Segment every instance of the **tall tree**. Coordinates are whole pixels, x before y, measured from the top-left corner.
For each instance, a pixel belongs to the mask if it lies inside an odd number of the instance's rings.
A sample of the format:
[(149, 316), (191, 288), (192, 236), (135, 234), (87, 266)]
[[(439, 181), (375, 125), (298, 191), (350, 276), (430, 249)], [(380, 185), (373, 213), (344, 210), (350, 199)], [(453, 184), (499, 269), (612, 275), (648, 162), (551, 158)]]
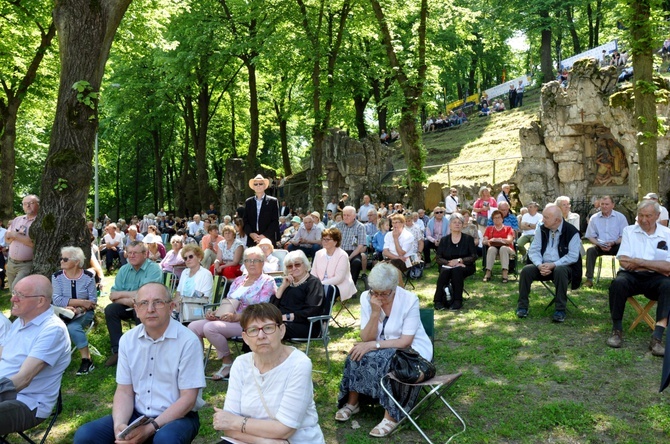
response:
[(86, 202), (92, 178), (93, 145), (98, 124), (97, 113), (97, 96), (114, 36), (121, 20), (132, 0), (100, 0), (95, 3), (85, 0), (56, 1), (53, 13), (57, 31), (61, 64), (61, 72), (56, 117), (53, 125), (49, 150), (45, 165), (40, 195), (42, 204), (37, 218), (31, 229), (31, 235), (36, 241), (34, 268), (38, 273), (49, 275), (55, 269), (60, 247), (67, 244), (80, 246), (85, 252), (90, 251), (90, 240), (85, 223)]

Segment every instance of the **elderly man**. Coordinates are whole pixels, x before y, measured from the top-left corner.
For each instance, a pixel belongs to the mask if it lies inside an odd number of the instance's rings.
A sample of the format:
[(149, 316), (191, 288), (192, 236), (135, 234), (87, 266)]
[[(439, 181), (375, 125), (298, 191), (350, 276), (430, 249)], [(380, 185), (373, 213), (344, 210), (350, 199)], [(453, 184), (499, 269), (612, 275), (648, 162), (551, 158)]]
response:
[(71, 361), (70, 342), (66, 326), (54, 313), (51, 304), (53, 290), (49, 279), (40, 275), (30, 275), (15, 283), (11, 298), (11, 314), (17, 317), (6, 335), (0, 342), (0, 436), (29, 429), (48, 418), (57, 400), (63, 373)]
[(195, 214), (192, 221), (188, 223), (188, 235), (196, 240), (199, 244), (206, 232), (205, 225), (201, 218), (200, 214)]
[(321, 230), (315, 226), (314, 218), (310, 215), (308, 215), (303, 218), (302, 225), (297, 232), (289, 242), (287, 247), (288, 251), (302, 250), (308, 258), (314, 258), (315, 253), (321, 248)]
[(368, 216), (370, 210), (375, 210), (375, 206), (371, 204), (369, 195), (363, 195), (363, 204), (359, 207), (358, 214), (358, 220), (364, 224), (369, 221)]
[(342, 234), (341, 248), (348, 254), (350, 263), (350, 273), (355, 284), (356, 284), (362, 267), (362, 259), (361, 254), (365, 252), (366, 248), (366, 237), (365, 226), (360, 222), (356, 220), (356, 209), (352, 206), (345, 206), (342, 212), (343, 216), (343, 221), (336, 224), (336, 228), (338, 228)]
[(112, 366), (117, 365), (119, 341), (122, 335), (122, 320), (131, 320), (139, 322), (133, 309), (137, 290), (143, 285), (150, 282), (162, 282), (162, 271), (158, 264), (147, 257), (147, 247), (142, 241), (135, 241), (130, 243), (126, 251), (128, 263), (120, 268), (110, 292), (110, 303), (105, 308), (105, 318), (110, 337), (112, 356), (106, 361), (105, 366)]
[(505, 202), (509, 205), (511, 203), (510, 198), (510, 192), (511, 188), (509, 184), (503, 184), (501, 187), (501, 191), (498, 195), (496, 200), (498, 204), (498, 209), (500, 209), (500, 203)]
[[(511, 213), (509, 203), (503, 201), (498, 203), (498, 210), (502, 213), (503, 219), (503, 224), (512, 228), (515, 232), (515, 233), (519, 231), (518, 219)], [(494, 226), (493, 221), (491, 217), (489, 217), (488, 222), (488, 226)]]
[(377, 210), (374, 208), (368, 211), (368, 222), (365, 224), (366, 236), (373, 237), (379, 230), (377, 226), (378, 220), (378, 215)]
[(264, 193), (269, 185), (269, 180), (264, 178), (259, 174), (248, 182), (249, 186), (254, 192), (254, 196), (248, 198), (245, 203), (245, 208), (243, 220), (244, 224), (244, 231), (247, 235), (247, 247), (255, 246), (264, 238), (270, 239), (273, 245), (276, 243), (279, 229), (279, 205), (277, 199)]
[(582, 270), (582, 264), (579, 252), (581, 244), (580, 235), (576, 228), (563, 220), (561, 211), (555, 204), (549, 204), (543, 212), (543, 220), (538, 226), (528, 254), (528, 259), (531, 263), (525, 266), (521, 271), (519, 283), (519, 297), (516, 315), (520, 318), (524, 318), (528, 315), (529, 303), (529, 295), (532, 282), (538, 280), (544, 281), (552, 280), (556, 290), (556, 310), (551, 318), (555, 322), (564, 322), (567, 297), (568, 284), (572, 282), (572, 289), (578, 288), (581, 282)]
[(34, 244), (29, 235), (29, 231), (30, 227), (36, 218), (39, 210), (39, 198), (35, 195), (29, 195), (24, 197), (22, 201), (23, 209), (25, 214), (14, 219), (9, 226), (5, 235), (5, 242), (9, 249), (8, 256), (8, 261), (6, 265), (6, 276), (10, 291), (13, 289), (14, 282), (18, 282), (22, 278), (28, 275), (32, 269), (34, 253)]
[(623, 330), (622, 321), (627, 298), (637, 294), (644, 294), (647, 298), (658, 301), (656, 316), (656, 324), (649, 347), (653, 356), (664, 356), (665, 351), (662, 345), (662, 336), (666, 326), (670, 307), (670, 259), (667, 249), (670, 244), (670, 229), (657, 223), (660, 213), (659, 204), (652, 200), (643, 200), (638, 204), (637, 213), (638, 224), (626, 227), (623, 231), (621, 244), (617, 255), (621, 268), (609, 288), (609, 296), (610, 312), (613, 324), (613, 332), (606, 345), (615, 348), (621, 347), (623, 342)]
[(600, 212), (593, 215), (589, 221), (585, 235), (593, 245), (586, 252), (586, 278), (585, 287), (593, 287), (593, 280), (594, 270), (597, 257), (604, 255), (617, 255), (622, 238), (623, 230), (628, 226), (628, 222), (625, 216), (621, 213), (614, 210), (615, 205), (611, 196), (603, 196), (600, 200)]
[[(142, 324), (132, 329), (122, 338), (119, 350), (120, 357), (116, 376), (117, 388), (113, 400), (112, 414), (84, 425), (75, 433), (74, 444), (139, 443), (145, 442), (164, 443), (190, 443), (197, 436), (200, 425), (198, 411), (204, 404), (200, 391), (206, 386), (202, 356), (203, 349), (196, 335), (171, 317), (173, 307), (168, 288), (158, 283), (150, 283), (142, 286), (134, 297), (134, 305)], [(132, 422), (142, 416), (148, 417), (148, 422), (134, 429), (124, 439), (117, 436)]]
[(659, 218), (657, 222), (661, 225), (668, 227), (669, 215), (668, 211), (665, 207), (661, 205), (659, 199), (658, 194), (654, 193), (649, 193), (642, 198), (645, 199), (652, 200), (659, 203), (660, 209), (660, 214)]
[(539, 205), (535, 202), (530, 202), (527, 207), (528, 212), (521, 217), (521, 221), (519, 224), (519, 228), (522, 232), (522, 236), (518, 240), (517, 244), (519, 253), (524, 257), (526, 253), (525, 245), (533, 241), (537, 226), (542, 220), (542, 215), (539, 211)]
[(449, 195), (446, 197), (444, 202), (445, 206), (446, 215), (450, 215), (460, 210), (460, 206), (458, 194), (458, 190), (452, 187), (450, 190)]
[(437, 250), (441, 239), (449, 234), (449, 219), (444, 217), (445, 213), (445, 209), (437, 205), (434, 209), (432, 218), (428, 222), (426, 226), (425, 238), (423, 250), (425, 265), (427, 267), (431, 266), (430, 251), (432, 249)]

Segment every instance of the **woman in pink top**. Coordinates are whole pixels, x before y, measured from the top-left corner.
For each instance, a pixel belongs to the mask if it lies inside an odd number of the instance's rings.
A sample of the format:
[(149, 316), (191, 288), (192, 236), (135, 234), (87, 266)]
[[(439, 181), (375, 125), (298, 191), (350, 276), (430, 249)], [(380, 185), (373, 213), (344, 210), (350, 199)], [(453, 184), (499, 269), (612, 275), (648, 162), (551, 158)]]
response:
[(497, 209), (497, 201), (491, 196), (489, 187), (482, 186), (479, 191), (479, 198), (474, 203), (472, 211), (481, 232), (484, 233), (488, 224), (488, 218), (491, 217), (493, 210)]
[(348, 256), (344, 250), (340, 248), (342, 237), (340, 230), (333, 227), (323, 231), (321, 237), (323, 248), (316, 252), (312, 265), (311, 274), (319, 279), (323, 285), (334, 285), (337, 289), (336, 297), (339, 296), (342, 301), (349, 299), (357, 292), (356, 288), (350, 273), (350, 266)]

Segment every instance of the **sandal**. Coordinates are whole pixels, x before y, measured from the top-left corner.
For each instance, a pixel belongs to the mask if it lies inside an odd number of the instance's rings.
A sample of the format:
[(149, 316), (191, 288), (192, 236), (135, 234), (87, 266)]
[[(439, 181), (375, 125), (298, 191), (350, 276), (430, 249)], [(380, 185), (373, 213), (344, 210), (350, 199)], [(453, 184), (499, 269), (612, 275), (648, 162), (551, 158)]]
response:
[(483, 282), (487, 282), (491, 280), (491, 275), (488, 275), (483, 278)]
[(212, 375), (212, 380), (216, 381), (223, 380), (228, 378), (230, 371), (231, 366), (232, 368), (232, 363), (230, 364), (226, 364), (224, 363), (218, 371)]
[(343, 422), (349, 420), (351, 416), (355, 414), (360, 412), (360, 408), (358, 404), (354, 406), (347, 403), (340, 409), (336, 413), (335, 417), (336, 421)]
[(391, 434), (395, 430), (398, 425), (398, 423), (391, 421), (384, 417), (381, 422), (370, 431), (369, 435), (375, 437), (385, 437)]

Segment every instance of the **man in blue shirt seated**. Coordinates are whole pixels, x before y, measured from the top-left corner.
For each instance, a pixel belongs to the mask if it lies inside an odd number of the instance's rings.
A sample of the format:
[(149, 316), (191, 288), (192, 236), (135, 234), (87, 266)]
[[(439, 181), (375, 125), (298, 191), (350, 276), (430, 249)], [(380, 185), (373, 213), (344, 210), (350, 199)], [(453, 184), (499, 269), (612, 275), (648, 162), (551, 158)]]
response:
[(516, 315), (520, 318), (525, 318), (528, 314), (530, 289), (532, 282), (537, 280), (544, 281), (552, 280), (556, 289), (556, 310), (552, 318), (553, 322), (563, 322), (565, 318), (568, 285), (571, 281), (573, 289), (578, 288), (581, 282), (582, 266), (580, 255), (581, 240), (578, 230), (570, 224), (564, 221), (559, 207), (554, 204), (549, 204), (543, 212), (543, 222), (537, 227), (535, 236), (528, 253), (529, 264), (522, 269), (519, 281), (519, 297)]
[[(516, 216), (511, 213), (509, 204), (505, 201), (498, 201), (498, 210), (502, 213), (503, 217), (503, 225), (511, 227), (517, 234), (519, 230), (518, 220)], [(489, 217), (487, 225), (489, 226), (493, 226), (493, 220)]]

